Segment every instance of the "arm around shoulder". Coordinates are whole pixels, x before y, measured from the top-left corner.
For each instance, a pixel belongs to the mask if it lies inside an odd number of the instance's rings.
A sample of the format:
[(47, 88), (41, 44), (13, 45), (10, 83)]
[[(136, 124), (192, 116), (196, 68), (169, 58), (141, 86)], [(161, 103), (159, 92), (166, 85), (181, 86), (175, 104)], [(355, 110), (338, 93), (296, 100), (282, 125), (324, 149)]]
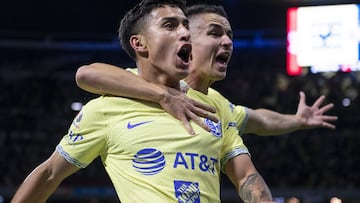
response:
[(49, 197), (57, 188), (64, 179), (79, 170), (79, 168), (67, 162), (59, 153), (55, 151), (49, 158), (32, 171), (20, 186), (13, 197), (10, 203), (35, 202), (40, 203), (45, 202)]
[(120, 67), (114, 66), (109, 64), (101, 63), (94, 63), (82, 66), (77, 70), (75, 78), (78, 86), (82, 89), (89, 92), (97, 94), (103, 94), (119, 96), (133, 98), (150, 101), (157, 102), (163, 100), (165, 96), (169, 94), (166, 87), (148, 82), (142, 78), (135, 74)]
[(208, 117), (211, 120), (217, 121), (217, 117), (211, 114), (215, 112), (214, 108), (191, 99), (177, 89), (170, 88), (162, 85), (151, 83), (131, 72), (119, 67), (102, 63), (95, 63), (83, 66), (78, 69), (76, 75), (76, 81), (78, 86), (88, 92), (99, 94), (107, 94), (138, 99), (155, 102), (160, 104), (164, 110), (182, 122), (189, 133), (194, 134), (192, 127), (190, 124), (189, 120), (192, 120), (205, 129), (209, 130), (207, 126), (198, 116)]

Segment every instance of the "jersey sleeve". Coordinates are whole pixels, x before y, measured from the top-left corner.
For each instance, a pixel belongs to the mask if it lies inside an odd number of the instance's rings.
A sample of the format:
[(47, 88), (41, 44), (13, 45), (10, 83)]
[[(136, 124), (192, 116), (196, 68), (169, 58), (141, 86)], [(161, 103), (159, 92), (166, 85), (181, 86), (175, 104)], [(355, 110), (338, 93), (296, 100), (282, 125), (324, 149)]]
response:
[(223, 124), (223, 140), (221, 152), (221, 168), (223, 169), (228, 160), (237, 156), (241, 154), (249, 154), (248, 148), (244, 144), (242, 139), (239, 135), (238, 126), (238, 122), (244, 122), (244, 119), (239, 118), (244, 117), (243, 112), (240, 116), (235, 110), (235, 106), (224, 97), (220, 93), (213, 89), (209, 89), (209, 93), (212, 99), (216, 101), (216, 106), (219, 112), (221, 121)]
[(83, 107), (81, 111), (77, 115), (73, 121), (66, 135), (62, 139), (56, 148), (57, 151), (70, 163), (75, 165), (80, 168), (84, 168), (89, 164), (97, 157), (102, 154), (105, 148), (107, 127), (106, 126), (106, 120), (101, 110), (102, 106), (104, 105), (101, 101), (101, 97), (91, 101)]
[(240, 137), (242, 135), (246, 126), (248, 121), (248, 117), (247, 108), (243, 106), (239, 105), (235, 105), (237, 106), (234, 106), (234, 116), (237, 126), (239, 133)]
[(229, 100), (224, 97), (217, 91), (211, 88), (209, 88), (209, 96), (216, 99), (221, 104), (219, 108), (221, 109), (221, 112), (226, 112), (232, 114), (230, 115), (226, 115), (226, 122), (228, 122), (223, 124), (228, 126), (226, 127), (228, 128), (232, 128), (234, 127), (238, 129), (238, 132), (241, 137), (242, 134), (247, 124), (248, 120), (248, 114), (247, 109), (245, 106), (237, 105), (232, 104)]
[[(224, 128), (223, 136), (224, 136), (223, 144), (221, 152), (222, 153), (221, 157), (221, 165), (222, 171), (227, 161), (241, 154), (250, 154), (247, 147), (245, 146), (237, 128), (232, 126), (228, 126)], [(233, 114), (229, 109), (226, 116), (226, 117), (231, 119), (232, 121)]]

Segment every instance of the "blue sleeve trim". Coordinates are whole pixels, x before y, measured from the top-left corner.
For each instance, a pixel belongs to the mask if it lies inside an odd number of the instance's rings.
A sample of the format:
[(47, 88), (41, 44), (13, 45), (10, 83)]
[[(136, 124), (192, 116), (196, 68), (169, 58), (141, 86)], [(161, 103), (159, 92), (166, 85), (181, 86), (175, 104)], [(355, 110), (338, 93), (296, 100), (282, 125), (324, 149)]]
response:
[(242, 154), (249, 154), (247, 155), (251, 156), (247, 148), (238, 148), (226, 154), (224, 158), (221, 159), (221, 170), (224, 174), (225, 173), (224, 168), (225, 164), (231, 159)]
[(86, 164), (82, 163), (75, 159), (70, 156), (63, 148), (60, 144), (58, 145), (57, 145), (56, 149), (61, 156), (65, 158), (68, 162), (78, 167), (79, 168), (83, 168), (87, 167), (88, 164)]

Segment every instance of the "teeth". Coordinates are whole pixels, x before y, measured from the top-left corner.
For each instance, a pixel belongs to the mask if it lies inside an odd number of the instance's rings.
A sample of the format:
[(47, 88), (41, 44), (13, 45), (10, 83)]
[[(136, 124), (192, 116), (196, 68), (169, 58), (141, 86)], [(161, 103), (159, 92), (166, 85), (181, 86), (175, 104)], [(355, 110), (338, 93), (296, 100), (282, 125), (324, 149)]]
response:
[(178, 55), (182, 60), (187, 62), (189, 61), (189, 57), (191, 49), (191, 48), (192, 47), (188, 46), (184, 45), (186, 46), (182, 46), (178, 54)]
[(218, 62), (223, 64), (226, 65), (228, 61), (230, 55), (224, 52), (220, 54), (219, 54), (216, 59)]
[(221, 63), (226, 64), (227, 62), (227, 58), (223, 56), (220, 56), (216, 59)]

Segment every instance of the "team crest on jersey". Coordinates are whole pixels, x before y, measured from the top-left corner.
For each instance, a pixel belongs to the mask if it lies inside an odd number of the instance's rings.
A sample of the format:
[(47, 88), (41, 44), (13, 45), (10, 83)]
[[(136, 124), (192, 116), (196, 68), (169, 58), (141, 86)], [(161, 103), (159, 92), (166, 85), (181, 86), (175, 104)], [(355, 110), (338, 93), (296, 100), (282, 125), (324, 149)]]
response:
[(205, 122), (208, 127), (210, 127), (211, 131), (212, 134), (217, 137), (222, 137), (222, 126), (220, 121), (217, 123), (214, 122), (209, 119), (205, 118)]
[(178, 201), (178, 203), (200, 203), (200, 194), (199, 183), (195, 182), (182, 181), (178, 180), (174, 180), (174, 183), (175, 195)]
[(80, 123), (83, 117), (83, 113), (84, 112), (80, 111), (75, 118), (72, 123), (72, 125), (78, 129), (80, 129), (79, 123)]

